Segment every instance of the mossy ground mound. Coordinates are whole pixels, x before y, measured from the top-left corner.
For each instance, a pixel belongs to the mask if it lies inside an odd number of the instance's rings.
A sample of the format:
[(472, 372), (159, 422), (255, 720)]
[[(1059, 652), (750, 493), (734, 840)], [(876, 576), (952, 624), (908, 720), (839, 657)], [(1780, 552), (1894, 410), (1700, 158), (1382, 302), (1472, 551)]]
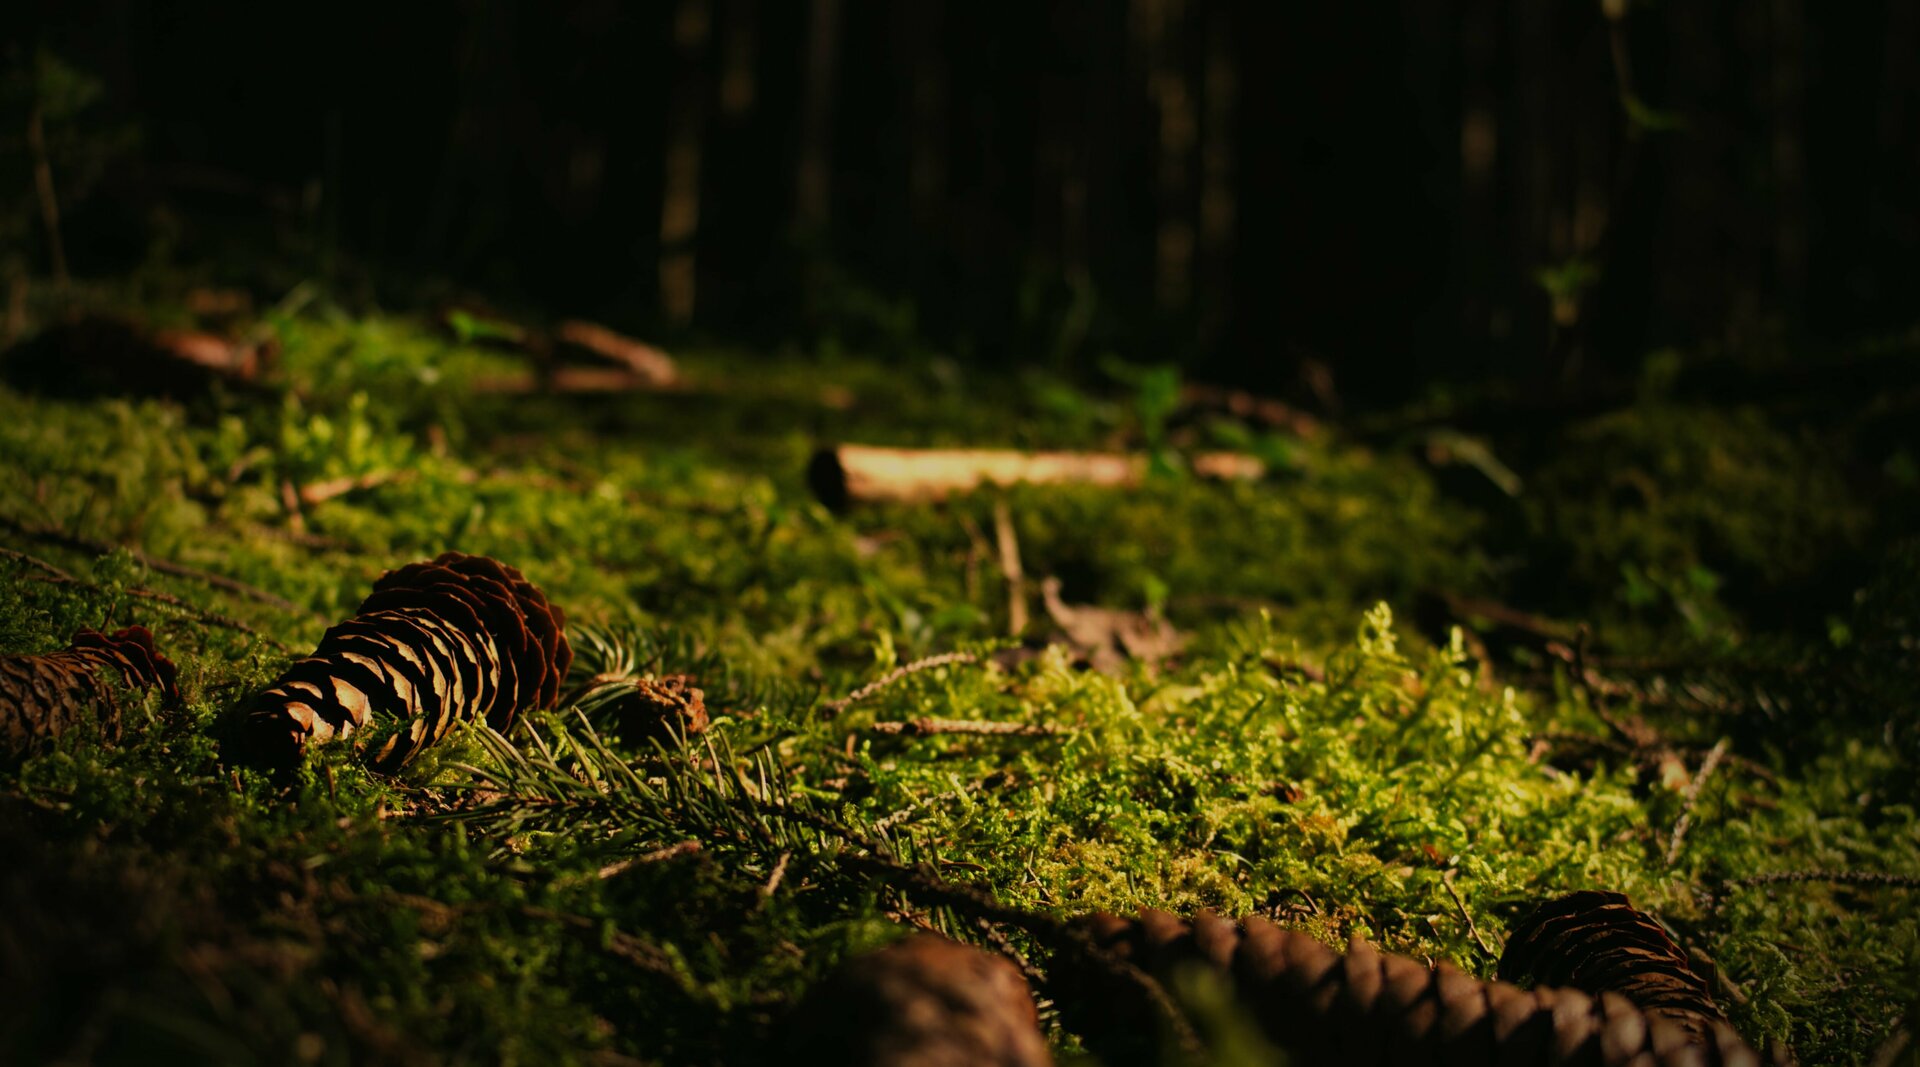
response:
[[(76, 734), (0, 778), (5, 856), (0, 1046), (21, 1062), (756, 1062), (803, 991), (849, 954), (926, 923), (977, 941), (980, 915), (924, 877), (1039, 915), (1210, 907), (1490, 972), (1505, 932), (1538, 898), (1583, 887), (1619, 890), (1662, 917), (1711, 974), (1736, 1026), (1821, 1064), (1870, 1056), (1920, 997), (1912, 553), (1879, 557), (1916, 509), (1900, 442), (1756, 410), (1635, 409), (1577, 425), (1530, 457), (1517, 501), (1489, 507), (1449, 494), (1411, 447), (1270, 439), (1227, 424), (1163, 430), (1134, 406), (1045, 382), (823, 357), (763, 362), (723, 353), (688, 358), (689, 394), (553, 398), (476, 395), (474, 381), (516, 369), (502, 356), (446, 342), (414, 321), (312, 310), (273, 318), (283, 345), (284, 399), (52, 399), (0, 387), (0, 653), (47, 652), (80, 627), (147, 625), (180, 668), (184, 706), (127, 713), (119, 746)], [(707, 730), (680, 749), (671, 731), (619, 730), (588, 704), (530, 715), (506, 737), (472, 726), (391, 779), (323, 750), (289, 786), (221, 761), (236, 710), (357, 603), (381, 572), (450, 548), (515, 563), (588, 633), (574, 681), (612, 672), (690, 676), (704, 691)], [(805, 495), (804, 463), (818, 441), (1089, 447), (1137, 436), (1169, 448), (1232, 441), (1279, 462), (1265, 483), (1219, 487), (1170, 474), (1135, 492), (1027, 489), (835, 516)], [(1003, 504), (1029, 576), (1058, 576), (1068, 600), (1165, 613), (1190, 639), (1174, 660), (1108, 675), (1075, 668), (1069, 648), (1003, 656), (1009, 592), (996, 563), (994, 505)], [(1556, 651), (1549, 637), (1407, 625), (1422, 592), (1516, 602), (1599, 630)], [(842, 704), (842, 697), (904, 663), (953, 650), (971, 653)], [(887, 729), (920, 718), (1046, 727), (1013, 735)], [(1050, 947), (1013, 924), (999, 928), (1044, 971)], [(155, 568), (153, 560), (222, 575), (268, 597)], [(873, 845), (924, 881), (875, 873)]]

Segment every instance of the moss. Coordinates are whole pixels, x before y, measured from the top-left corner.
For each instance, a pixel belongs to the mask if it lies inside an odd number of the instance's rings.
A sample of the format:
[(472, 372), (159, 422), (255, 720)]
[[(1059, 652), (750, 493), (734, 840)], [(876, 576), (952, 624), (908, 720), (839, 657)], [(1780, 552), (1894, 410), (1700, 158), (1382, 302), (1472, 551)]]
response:
[[(63, 1011), (0, 1006), (0, 1041), (28, 1061), (90, 1046), (102, 1063), (148, 1048), (202, 1062), (751, 1062), (805, 985), (908, 919), (974, 933), (967, 915), (852, 866), (846, 841), (774, 809), (867, 834), (1009, 905), (1056, 916), (1148, 906), (1267, 914), (1331, 940), (1355, 934), (1488, 973), (1503, 932), (1533, 898), (1576, 887), (1618, 888), (1661, 913), (1739, 989), (1734, 1018), (1751, 1035), (1790, 1039), (1808, 1063), (1864, 1056), (1920, 993), (1920, 929), (1909, 888), (1730, 882), (1797, 868), (1920, 873), (1912, 793), (1911, 702), (1885, 650), (1905, 647), (1906, 557), (1820, 642), (1778, 633), (1802, 682), (1754, 684), (1716, 660), (1706, 678), (1735, 710), (1723, 719), (1617, 697), (1676, 741), (1687, 775), (1721, 735), (1736, 753), (1691, 803), (1636, 758), (1541, 744), (1546, 737), (1603, 733), (1594, 691), (1490, 662), (1463, 634), (1410, 632), (1393, 617), (1422, 588), (1486, 595), (1511, 587), (1512, 565), (1478, 548), (1502, 519), (1447, 499), (1414, 460), (1338, 442), (1295, 445), (1275, 482), (1223, 487), (1168, 476), (1135, 493), (1014, 489), (1005, 495), (1028, 574), (1061, 576), (1072, 601), (1164, 609), (1193, 639), (1176, 661), (1111, 677), (1074, 669), (1064, 649), (1000, 667), (1007, 595), (978, 531), (991, 527), (992, 498), (832, 515), (807, 498), (799, 476), (814, 438), (1084, 446), (1128, 421), (1057, 382), (1000, 382), (841, 357), (758, 364), (724, 352), (687, 359), (697, 396), (519, 400), (471, 396), (473, 379), (511, 369), (497, 356), (447, 343), (413, 321), (316, 311), (280, 320), (290, 397), (280, 402), (57, 401), (0, 389), (0, 511), (9, 545), (72, 572), (66, 584), (17, 559), (0, 560), (0, 650), (45, 651), (81, 625), (148, 624), (181, 667), (188, 701), (113, 750), (72, 739), (1, 778), (8, 913), (36, 931), (11, 978), (45, 977)], [(289, 787), (223, 765), (218, 745), (230, 714), (393, 566), (449, 548), (506, 558), (641, 669), (699, 677), (712, 715), (713, 764), (672, 758), (638, 737), (598, 753), (578, 718), (540, 715), (509, 740), (471, 730), (399, 782), (370, 775), (342, 750), (320, 756)], [(1625, 615), (1647, 642), (1684, 640), (1695, 618), (1722, 620), (1753, 647), (1770, 633), (1748, 594), (1822, 578), (1872, 531), (1829, 456), (1753, 412), (1641, 411), (1573, 429), (1524, 497), (1537, 556), (1568, 568), (1549, 608), (1579, 619)], [(903, 736), (870, 727), (918, 717), (1046, 723), (1051, 737)], [(290, 609), (75, 544), (120, 543), (259, 587)], [(823, 705), (910, 659), (959, 648), (981, 660), (912, 673), (831, 717)], [(363, 487), (289, 513), (281, 486), (362, 477)], [(1663, 590), (1665, 609), (1619, 600), (1629, 562)], [(1814, 669), (1851, 671), (1872, 700), (1815, 680)], [(851, 408), (820, 404), (826, 378), (851, 392)], [(1692, 829), (1667, 861), (1683, 813)], [(642, 859), (691, 839), (700, 849)]]

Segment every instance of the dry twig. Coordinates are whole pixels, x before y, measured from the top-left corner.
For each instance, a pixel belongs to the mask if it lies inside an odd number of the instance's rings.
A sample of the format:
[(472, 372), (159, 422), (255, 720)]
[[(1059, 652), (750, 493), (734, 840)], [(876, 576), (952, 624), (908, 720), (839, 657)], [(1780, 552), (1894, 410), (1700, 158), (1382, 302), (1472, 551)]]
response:
[(771, 899), (783, 880), (793, 853), (789, 850), (782, 852), (777, 860), (768, 880), (759, 890), (760, 897), (764, 900)]
[(698, 840), (687, 840), (604, 866), (597, 873), (599, 878), (603, 880), (617, 876), (636, 866), (651, 864), (698, 852), (702, 849)]
[(978, 662), (979, 657), (972, 653), (962, 651), (938, 654), (908, 663), (896, 668), (874, 681), (860, 687), (843, 698), (822, 704), (823, 717), (832, 718), (849, 706), (865, 699), (906, 677), (927, 670), (951, 664), (969, 664)]
[(1065, 731), (1051, 725), (1007, 722), (934, 719), (923, 717), (905, 721), (886, 721), (873, 723), (872, 728), (875, 732), (888, 735), (911, 736), (958, 735), (1016, 737), (1056, 737)]
[[(203, 609), (182, 598), (163, 592), (136, 587), (122, 589), (127, 595), (165, 605), (183, 611), (191, 618), (206, 625), (241, 632), (283, 651), (290, 651), (290, 646), (236, 619)], [(36, 568), (45, 576), (42, 580), (55, 584), (69, 584), (105, 594), (109, 591), (99, 584), (82, 579), (44, 560), (16, 550), (0, 547), (0, 556)]]
[(1458, 872), (1456, 867), (1445, 872), (1441, 879), (1441, 883), (1453, 901), (1470, 935), (1478, 947), (1489, 959), (1498, 959), (1498, 954), (1488, 945), (1454, 885), (1454, 879)]
[(34, 526), (0, 515), (0, 527), (33, 539), (60, 545), (69, 549), (103, 555), (125, 548), (135, 560), (151, 570), (177, 577), (188, 578), (234, 594), (258, 601), (291, 613), (307, 615), (314, 614), (310, 610), (274, 594), (234, 579), (204, 571), (147, 554), (139, 549), (97, 541), (49, 528)]
[(1920, 876), (1889, 872), (1849, 870), (1799, 870), (1795, 871), (1770, 872), (1733, 880), (1728, 883), (1729, 889), (1742, 889), (1773, 885), (1821, 882), (1835, 884), (1900, 888), (1920, 888)]
[(1696, 803), (1706, 783), (1727, 753), (1730, 743), (1730, 739), (1722, 738), (1705, 758), (1698, 772), (1687, 786), (1683, 796), (1681, 813), (1674, 825), (1666, 857), (1667, 866), (1671, 867), (1677, 863), (1686, 835), (1690, 828)]
[(995, 536), (999, 560), (1008, 588), (1009, 635), (1017, 638), (1022, 636), (1028, 625), (1028, 610), (1024, 570), (1021, 561), (1018, 542), (1008, 506), (1003, 499), (995, 501), (993, 509)]

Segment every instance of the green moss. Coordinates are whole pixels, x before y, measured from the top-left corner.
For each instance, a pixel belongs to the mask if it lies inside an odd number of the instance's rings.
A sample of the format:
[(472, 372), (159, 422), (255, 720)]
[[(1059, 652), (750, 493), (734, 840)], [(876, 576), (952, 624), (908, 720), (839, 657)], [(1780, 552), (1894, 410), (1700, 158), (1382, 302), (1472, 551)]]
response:
[[(1740, 990), (1730, 1009), (1750, 1035), (1790, 1040), (1808, 1063), (1862, 1057), (1920, 994), (1920, 927), (1909, 889), (1807, 883), (1729, 885), (1756, 874), (1804, 869), (1918, 873), (1909, 679), (1911, 574), (1903, 556), (1818, 647), (1787, 633), (1778, 678), (1707, 664), (1726, 719), (1625, 700), (1681, 744), (1687, 773), (1722, 735), (1736, 752), (1691, 803), (1635, 759), (1543, 739), (1604, 732), (1592, 691), (1488, 662), (1465, 636), (1395, 624), (1418, 590), (1499, 593), (1514, 567), (1477, 547), (1506, 520), (1448, 500), (1414, 460), (1338, 443), (1294, 444), (1274, 481), (1229, 487), (1166, 476), (1135, 492), (1014, 489), (1004, 495), (1029, 576), (1060, 576), (1072, 601), (1164, 609), (1193, 639), (1177, 660), (1114, 677), (1076, 670), (1062, 648), (1011, 668), (992, 663), (1008, 610), (989, 539), (993, 496), (833, 515), (807, 498), (800, 474), (815, 439), (1084, 446), (1126, 424), (1111, 403), (1052, 383), (993, 382), (936, 364), (891, 368), (846, 357), (766, 363), (721, 353), (687, 359), (696, 395), (559, 400), (472, 397), (473, 380), (513, 369), (498, 356), (448, 343), (411, 320), (316, 312), (280, 319), (289, 397), (274, 403), (59, 402), (0, 389), (0, 509), (7, 545), (71, 572), (67, 583), (20, 559), (0, 560), (0, 652), (47, 651), (79, 627), (142, 622), (182, 666), (187, 707), (161, 710), (117, 749), (72, 738), (0, 777), (8, 865), (0, 908), (34, 934), (21, 957), (61, 1011), (0, 1010), (0, 1040), (30, 1061), (64, 1052), (85, 1031), (101, 1063), (157, 1054), (197, 1062), (751, 1062), (799, 992), (848, 954), (891, 938), (904, 917), (976, 935), (966, 916), (854, 866), (844, 829), (1016, 907), (1057, 916), (1149, 906), (1267, 914), (1333, 941), (1353, 934), (1488, 973), (1504, 931), (1536, 897), (1585, 886), (1618, 889), (1660, 912)], [(471, 729), (397, 782), (369, 775), (343, 750), (319, 755), (289, 788), (222, 764), (218, 744), (236, 709), (393, 566), (452, 547), (521, 565), (612, 656), (701, 677), (716, 715), (711, 764), (593, 737), (578, 717), (538, 714), (510, 740)], [(1706, 622), (1761, 644), (1767, 622), (1745, 609), (1751, 591), (1822, 579), (1871, 529), (1828, 455), (1755, 414), (1657, 409), (1578, 427), (1526, 482), (1523, 523), (1565, 574), (1553, 607), (1572, 617), (1626, 618), (1648, 642), (1680, 640)], [(1046, 724), (1049, 737), (899, 736), (872, 726), (919, 717)], [(825, 704), (911, 658), (959, 648), (984, 660), (913, 673), (832, 717)], [(257, 586), (292, 609), (82, 546), (117, 543)], [(290, 514), (281, 490), (342, 477), (367, 484)], [(1251, 1039), (1197, 987), (1197, 1016), (1227, 1051)], [(690, 839), (701, 849), (650, 862), (626, 862)], [(1634, 573), (1666, 600), (1636, 602)]]

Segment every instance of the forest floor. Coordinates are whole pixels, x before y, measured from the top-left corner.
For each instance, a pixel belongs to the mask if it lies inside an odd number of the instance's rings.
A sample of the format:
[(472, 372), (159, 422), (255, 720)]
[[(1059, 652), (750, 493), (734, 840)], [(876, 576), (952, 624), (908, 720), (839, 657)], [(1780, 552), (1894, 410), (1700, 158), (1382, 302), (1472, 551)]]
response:
[[(0, 773), (0, 1058), (19, 1063), (755, 1063), (799, 994), (846, 957), (920, 925), (1012, 945), (1045, 973), (1048, 945), (850, 859), (866, 841), (1025, 913), (1256, 912), (1338, 944), (1350, 935), (1490, 975), (1505, 933), (1533, 902), (1574, 888), (1618, 889), (1666, 922), (1744, 1033), (1814, 1063), (1870, 1062), (1920, 1004), (1920, 548), (1915, 339), (1833, 356), (1872, 373), (1798, 386), (1763, 363), (1666, 355), (1617, 405), (1544, 415), (1515, 404), (1445, 405), (1342, 424), (1309, 438), (1179, 409), (1169, 372), (1141, 369), (1106, 390), (935, 360), (687, 352), (682, 390), (559, 397), (502, 395), (475, 386), (525, 366), (407, 315), (351, 314), (318, 303), (263, 315), (283, 348), (273, 389), (141, 400), (0, 387), (0, 654), (51, 652), (84, 627), (147, 626), (180, 669), (184, 703), (135, 715), (116, 745), (76, 732)], [(393, 778), (372, 773), (343, 746), (318, 751), (290, 785), (221, 758), (235, 714), (391, 569), (453, 548), (517, 565), (566, 612), (578, 657), (570, 693), (611, 671), (693, 675), (713, 721), (683, 752), (572, 699), (499, 735), (473, 726)], [(824, 508), (804, 479), (814, 448), (836, 443), (1152, 449), (1157, 473), (1136, 489), (1014, 487), (928, 503)], [(1225, 447), (1261, 456), (1266, 479), (1220, 485), (1183, 474), (1183, 456)], [(1130, 658), (1095, 623), (1105, 618), (1182, 638)], [(997, 735), (902, 728), (921, 718), (1038, 727)], [(1024, 643), (1009, 636), (1015, 599), (1032, 615)], [(1079, 1041), (1045, 1013), (1057, 1049)]]

